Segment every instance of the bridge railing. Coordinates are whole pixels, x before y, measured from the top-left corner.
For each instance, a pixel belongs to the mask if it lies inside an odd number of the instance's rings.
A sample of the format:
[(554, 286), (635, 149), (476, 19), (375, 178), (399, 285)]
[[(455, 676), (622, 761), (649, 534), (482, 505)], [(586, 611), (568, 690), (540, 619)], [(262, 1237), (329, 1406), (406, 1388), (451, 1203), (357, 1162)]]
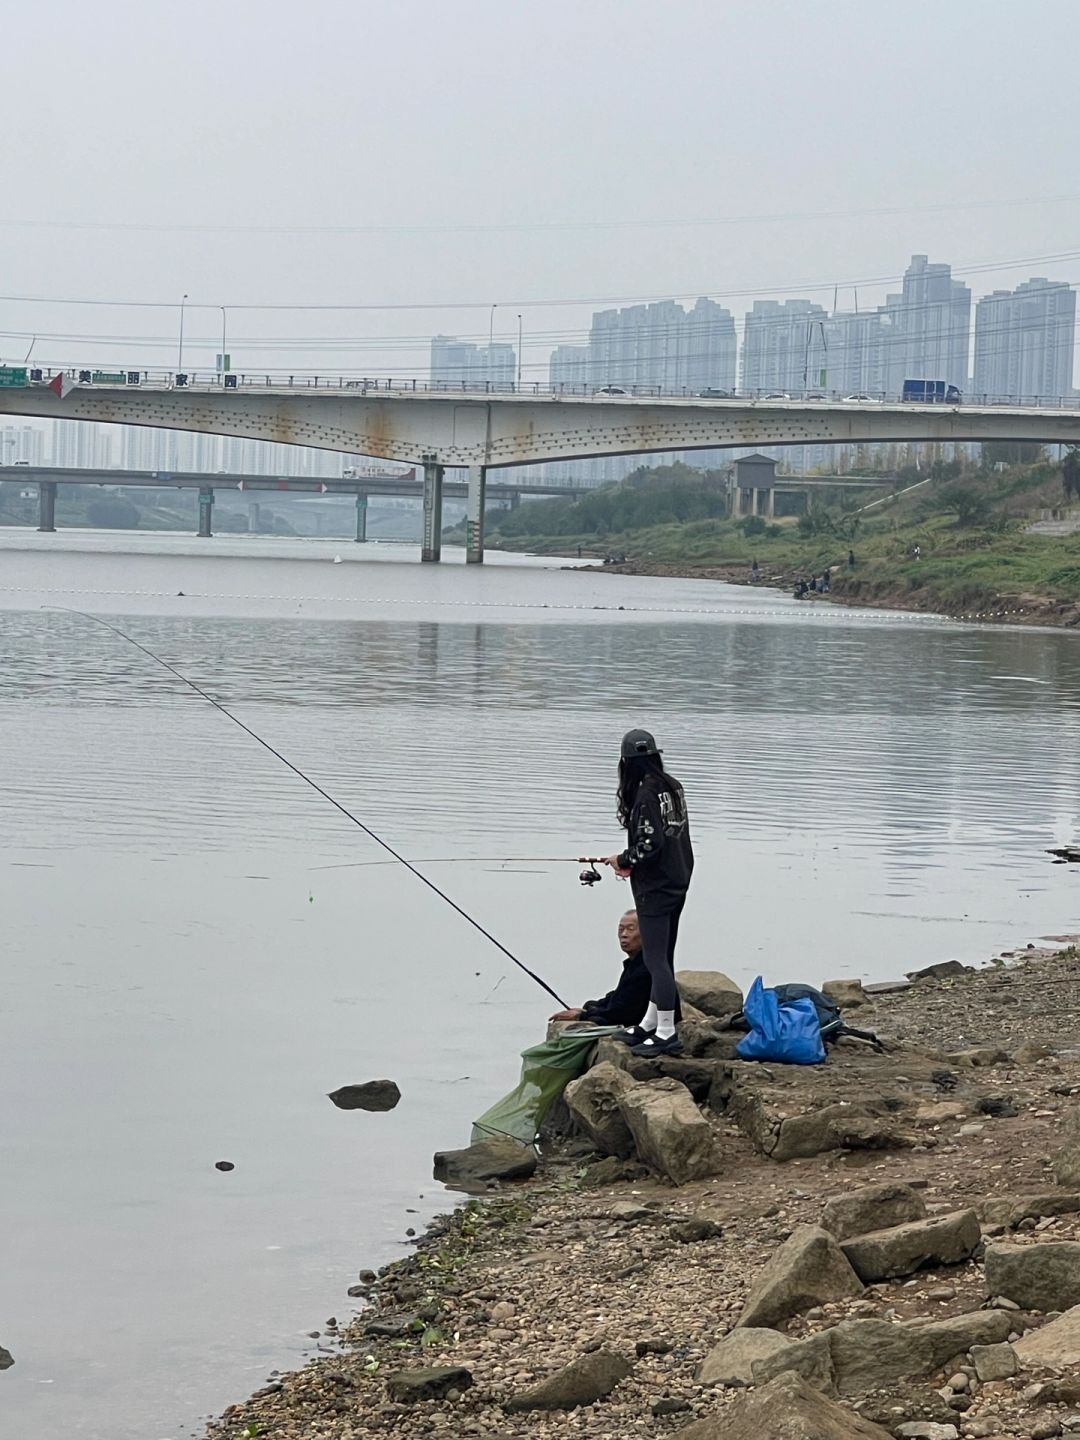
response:
[[(632, 384), (550, 384), (467, 380), (456, 382), (349, 374), (334, 376), (283, 370), (228, 372), (148, 368), (107, 371), (84, 367), (41, 367), (0, 367), (0, 387), (45, 387), (60, 373), (75, 383), (99, 389), (134, 390), (144, 386), (156, 390), (190, 390), (200, 393), (269, 392), (282, 391), (325, 394), (467, 396), (482, 396), (613, 401), (639, 399), (680, 400), (702, 399), (717, 402), (875, 405), (904, 403), (900, 395), (883, 391), (846, 393), (842, 390), (691, 387)], [(1080, 395), (1000, 394), (965, 392), (959, 403), (965, 406), (1067, 409), (1080, 408)]]

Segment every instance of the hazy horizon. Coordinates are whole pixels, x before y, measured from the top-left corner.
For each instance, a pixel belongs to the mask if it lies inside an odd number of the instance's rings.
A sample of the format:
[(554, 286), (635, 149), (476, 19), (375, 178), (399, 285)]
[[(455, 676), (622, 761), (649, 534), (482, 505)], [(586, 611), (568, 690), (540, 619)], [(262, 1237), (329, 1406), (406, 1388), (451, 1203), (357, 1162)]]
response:
[(976, 297), (1035, 276), (1080, 282), (1080, 186), (1071, 194), (1072, 152), (1065, 87), (1047, 84), (1045, 58), (1080, 40), (1080, 10), (1066, 0), (1039, 0), (1022, 11), (995, 0), (945, 7), (914, 0), (897, 13), (854, 3), (775, 3), (754, 9), (678, 0), (661, 11), (638, 0), (595, 0), (586, 9), (555, 0), (540, 11), (472, 0), (457, 5), (245, 2), (226, 8), (196, 0), (170, 11), (122, 0), (101, 12), (61, 0), (34, 10), (3, 0), (12, 69), (6, 84), (7, 128), (20, 138), (2, 157), (4, 266), (0, 300), (0, 352), (8, 362), (75, 363), (150, 366), (173, 363), (181, 297), (187, 295), (185, 358), (190, 366), (212, 367), (225, 319), (233, 365), (424, 374), (433, 333), (516, 342), (520, 313), (526, 379), (544, 379), (551, 348), (584, 339), (592, 310), (608, 304), (709, 295), (741, 317), (756, 298), (808, 297), (829, 309), (877, 306), (916, 252), (950, 264)]

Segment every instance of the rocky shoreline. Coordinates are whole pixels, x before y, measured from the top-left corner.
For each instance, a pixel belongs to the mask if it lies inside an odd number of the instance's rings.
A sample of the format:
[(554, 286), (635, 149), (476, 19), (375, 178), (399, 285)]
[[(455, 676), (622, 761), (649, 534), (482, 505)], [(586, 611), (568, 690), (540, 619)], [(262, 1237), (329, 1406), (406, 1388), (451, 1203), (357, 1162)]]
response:
[[(851, 573), (836, 566), (829, 594), (812, 596), (805, 604), (832, 604), (852, 608), (888, 609), (939, 615), (951, 619), (971, 622), (1075, 629), (1080, 623), (1080, 602), (1025, 591), (988, 597), (985, 604), (974, 608), (949, 606), (932, 589), (912, 590), (904, 585), (875, 583), (857, 569)], [(635, 559), (612, 564), (579, 565), (572, 568), (608, 573), (663, 578), (712, 580), (735, 585), (751, 585), (746, 561), (709, 565)], [(798, 580), (807, 576), (806, 567), (778, 567), (762, 568), (761, 578), (753, 588), (776, 589), (791, 595)]]
[(211, 1440), (359, 1440), (447, 1435), (487, 1440), (655, 1435), (694, 1440), (743, 1440), (781, 1434), (794, 1440), (1046, 1440), (1080, 1430), (1080, 957), (1067, 936), (1005, 958), (984, 969), (933, 965), (910, 985), (868, 994), (854, 981), (836, 986), (854, 1025), (877, 1032), (887, 1053), (844, 1039), (821, 1067), (793, 1067), (739, 1062), (723, 1017), (705, 1009), (731, 1003), (723, 976), (699, 976), (684, 1033), (686, 1058), (638, 1062), (610, 1039), (546, 1125), (540, 1164), (531, 1179), (491, 1183), (491, 1193), (435, 1221), (411, 1255), (349, 1288), (362, 1307), (349, 1322), (328, 1321), (319, 1344), (328, 1350), (296, 1373), (281, 1375), (209, 1426)]

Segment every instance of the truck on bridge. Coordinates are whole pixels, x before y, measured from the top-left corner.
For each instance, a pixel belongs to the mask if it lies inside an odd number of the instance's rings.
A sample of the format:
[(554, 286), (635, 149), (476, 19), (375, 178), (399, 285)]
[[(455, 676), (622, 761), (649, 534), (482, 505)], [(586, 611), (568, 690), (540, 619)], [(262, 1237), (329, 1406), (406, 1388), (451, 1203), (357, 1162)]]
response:
[(962, 394), (958, 387), (943, 380), (908, 379), (903, 382), (902, 400), (906, 402), (956, 404), (961, 404)]

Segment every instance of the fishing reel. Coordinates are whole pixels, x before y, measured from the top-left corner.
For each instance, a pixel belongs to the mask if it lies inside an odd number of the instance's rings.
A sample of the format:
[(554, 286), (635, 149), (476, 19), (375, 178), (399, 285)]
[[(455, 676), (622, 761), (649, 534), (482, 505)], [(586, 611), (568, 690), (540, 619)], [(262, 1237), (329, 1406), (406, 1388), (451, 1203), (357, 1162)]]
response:
[(581, 871), (579, 877), (580, 883), (586, 887), (591, 887), (602, 880), (602, 876), (594, 862), (589, 861), (586, 868)]

